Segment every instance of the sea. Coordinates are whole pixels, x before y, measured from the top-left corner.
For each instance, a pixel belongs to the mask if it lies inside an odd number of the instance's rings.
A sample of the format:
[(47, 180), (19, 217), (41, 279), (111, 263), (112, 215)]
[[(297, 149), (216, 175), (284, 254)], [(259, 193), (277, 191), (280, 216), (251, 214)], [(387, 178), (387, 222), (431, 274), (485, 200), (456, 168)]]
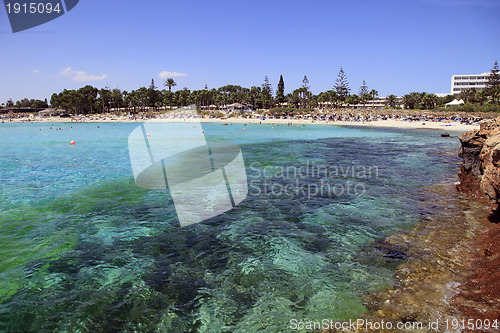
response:
[[(425, 188), (443, 184), (450, 185), (457, 181), (459, 139), (456, 133), (445, 139), (438, 130), (381, 129), (317, 124), (287, 126), (266, 121), (261, 124), (234, 124), (203, 123), (203, 133), (207, 142), (232, 143), (241, 148), (248, 187), (246, 198), (231, 209), (198, 223), (181, 227), (172, 194), (168, 191), (143, 188), (136, 184), (129, 152), (129, 136), (140, 123), (0, 123), (0, 332), (286, 332), (292, 321), (348, 320), (359, 317), (368, 311), (362, 296), (392, 287), (394, 271), (405, 261), (405, 255), (389, 255), (376, 242), (402, 230), (411, 230), (427, 216), (435, 214), (438, 207), (423, 196)], [(179, 132), (184, 124), (162, 124), (167, 131)]]

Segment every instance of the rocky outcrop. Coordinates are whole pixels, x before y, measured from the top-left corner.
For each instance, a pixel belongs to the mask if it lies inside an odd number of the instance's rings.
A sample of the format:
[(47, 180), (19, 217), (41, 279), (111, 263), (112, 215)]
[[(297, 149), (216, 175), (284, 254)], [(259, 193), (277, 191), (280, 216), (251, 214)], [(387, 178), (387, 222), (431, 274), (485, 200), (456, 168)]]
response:
[[(492, 318), (500, 318), (500, 309), (497, 304), (500, 297), (500, 241), (500, 211), (499, 207), (500, 197), (500, 118), (481, 123), (480, 129), (466, 133), (460, 136), (462, 147), (459, 155), (464, 159), (458, 189), (464, 192), (481, 195), (493, 201), (494, 205), (489, 205), (491, 212), (489, 219), (490, 223), (481, 224), (481, 230), (476, 231), (474, 236), (468, 244), (467, 248), (472, 250), (463, 256), (469, 259), (468, 267), (471, 273), (460, 287), (460, 291), (452, 300), (451, 305), (460, 312), (462, 318), (474, 318), (478, 320), (484, 320)], [(481, 216), (478, 212), (470, 214), (472, 216)]]
[(500, 198), (500, 118), (481, 123), (479, 130), (475, 130), (465, 133), (460, 136), (461, 148), (459, 155), (463, 160), (462, 170), (459, 176), (461, 183), (456, 187), (462, 192), (477, 195), (485, 195), (496, 203), (494, 208), (493, 206), (494, 215), (498, 215), (497, 211)]

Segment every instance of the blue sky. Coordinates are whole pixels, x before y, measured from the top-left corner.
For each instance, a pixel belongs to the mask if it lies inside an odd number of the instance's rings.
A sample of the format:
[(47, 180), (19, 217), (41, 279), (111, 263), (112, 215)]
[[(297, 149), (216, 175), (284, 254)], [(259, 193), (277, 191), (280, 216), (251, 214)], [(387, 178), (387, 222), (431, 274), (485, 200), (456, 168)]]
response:
[(427, 0), (280, 1), (175, 1), (81, 0), (73, 10), (59, 18), (38, 27), (15, 34), (11, 32), (5, 8), (0, 8), (0, 102), (25, 98), (50, 99), (51, 94), (66, 89), (76, 89), (88, 84), (101, 88), (105, 86), (129, 91), (150, 84), (152, 77), (159, 87), (169, 73), (176, 73), (177, 88), (202, 89), (206, 83), (210, 89), (231, 83), (249, 87), (262, 84), (267, 74), (275, 90), (280, 74), (284, 76), (286, 92), (290, 92), (301, 85), (302, 78), (307, 75), (313, 93), (332, 89), (341, 65), (346, 73), (353, 93), (357, 93), (363, 80), (381, 96), (392, 94), (401, 95), (414, 91), (449, 92), (451, 76), (455, 74), (483, 73), (490, 70), (495, 60), (500, 60), (500, 2), (496, 0)]

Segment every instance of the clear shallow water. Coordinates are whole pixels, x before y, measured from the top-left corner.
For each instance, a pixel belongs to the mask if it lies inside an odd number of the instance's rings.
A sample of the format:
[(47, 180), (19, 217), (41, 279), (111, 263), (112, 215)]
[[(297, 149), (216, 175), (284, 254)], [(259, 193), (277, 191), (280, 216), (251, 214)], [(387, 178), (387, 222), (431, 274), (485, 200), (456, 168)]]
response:
[[(266, 125), (237, 125), (203, 124), (208, 141), (233, 141), (241, 146), (245, 160), (250, 188), (248, 199), (231, 211), (202, 223), (183, 228), (179, 227), (172, 201), (165, 192), (141, 189), (135, 185), (130, 166), (127, 143), (128, 134), (139, 124), (54, 124), (50, 131), (51, 124), (0, 124), (0, 331), (28, 332), (79, 331), (251, 332), (256, 331), (278, 332), (286, 330), (290, 319), (352, 319), (364, 312), (361, 293), (390, 286), (392, 274), (400, 261), (386, 256), (369, 243), (392, 232), (410, 228), (425, 214), (432, 214), (432, 203), (422, 205), (421, 187), (443, 182), (453, 182), (458, 159), (452, 155), (458, 148), (458, 138), (442, 139), (436, 131), (408, 132), (312, 125), (298, 128)], [(279, 173), (283, 170), (303, 170), (308, 166), (328, 167), (329, 174), (314, 174), (313, 167), (301, 174)], [(315, 193), (320, 184), (335, 193)], [(287, 193), (279, 190), (293, 189)]]

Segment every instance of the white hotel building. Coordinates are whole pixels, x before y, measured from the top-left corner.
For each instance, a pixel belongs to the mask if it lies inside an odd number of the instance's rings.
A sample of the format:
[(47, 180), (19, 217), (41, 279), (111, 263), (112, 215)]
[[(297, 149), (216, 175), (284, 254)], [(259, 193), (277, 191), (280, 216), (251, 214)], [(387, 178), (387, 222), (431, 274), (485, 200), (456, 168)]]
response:
[(477, 90), (485, 89), (487, 84), (488, 76), (491, 74), (487, 72), (482, 74), (460, 75), (456, 75), (452, 76), (451, 85), (451, 94), (458, 94), (463, 91), (473, 88)]

